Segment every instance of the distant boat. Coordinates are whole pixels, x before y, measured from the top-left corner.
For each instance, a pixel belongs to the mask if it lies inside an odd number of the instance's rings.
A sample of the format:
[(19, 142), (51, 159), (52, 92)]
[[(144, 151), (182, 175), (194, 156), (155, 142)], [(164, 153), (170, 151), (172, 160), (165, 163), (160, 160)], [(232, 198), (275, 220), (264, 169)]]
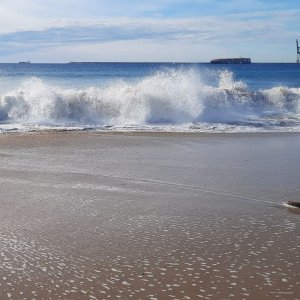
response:
[(245, 58), (241, 57), (239, 58), (229, 58), (215, 59), (210, 61), (211, 64), (251, 64), (251, 59), (249, 58)]
[(32, 62), (28, 61), (20, 61), (19, 64), (30, 64)]

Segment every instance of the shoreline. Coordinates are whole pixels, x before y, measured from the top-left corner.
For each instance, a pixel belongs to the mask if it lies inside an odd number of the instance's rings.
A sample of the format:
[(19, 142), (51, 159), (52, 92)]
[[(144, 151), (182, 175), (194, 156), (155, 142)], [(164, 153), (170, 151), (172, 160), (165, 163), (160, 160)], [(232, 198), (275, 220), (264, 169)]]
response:
[(127, 135), (132, 136), (136, 135), (155, 136), (159, 137), (164, 136), (188, 136), (205, 137), (214, 136), (218, 137), (243, 136), (247, 137), (256, 136), (271, 136), (294, 135), (300, 135), (300, 132), (296, 131), (290, 131), (282, 132), (278, 131), (248, 132), (208, 132), (186, 131), (172, 131), (138, 130), (131, 131), (113, 130), (92, 130), (54, 129), (47, 130), (25, 131), (21, 132), (9, 131), (4, 131), (0, 133), (0, 137), (3, 136), (7, 136), (11, 135), (15, 136), (22, 135), (26, 135), (59, 134), (80, 134), (103, 135)]

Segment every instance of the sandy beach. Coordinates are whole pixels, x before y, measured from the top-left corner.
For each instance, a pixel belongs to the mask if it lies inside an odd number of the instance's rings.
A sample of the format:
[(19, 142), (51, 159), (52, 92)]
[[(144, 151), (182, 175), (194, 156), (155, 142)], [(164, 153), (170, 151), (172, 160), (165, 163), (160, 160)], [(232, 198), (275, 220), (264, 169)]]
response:
[(300, 253), (299, 233), (300, 215), (298, 211), (285, 208), (282, 203), (289, 200), (300, 200), (300, 133), (238, 134), (148, 133), (36, 132), (24, 134), (0, 134), (0, 257), (0, 294), (2, 299), (300, 299)]

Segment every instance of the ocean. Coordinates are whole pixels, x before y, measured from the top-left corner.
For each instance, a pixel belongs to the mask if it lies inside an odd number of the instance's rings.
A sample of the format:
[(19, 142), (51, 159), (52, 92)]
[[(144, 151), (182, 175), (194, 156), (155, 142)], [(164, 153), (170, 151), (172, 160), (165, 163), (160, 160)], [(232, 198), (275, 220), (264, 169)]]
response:
[(32, 64), (0, 64), (0, 132), (25, 132), (53, 130), (130, 131), (220, 132), (300, 132), (300, 64), (276, 64), (224, 65), (168, 63), (79, 63), (57, 64)]

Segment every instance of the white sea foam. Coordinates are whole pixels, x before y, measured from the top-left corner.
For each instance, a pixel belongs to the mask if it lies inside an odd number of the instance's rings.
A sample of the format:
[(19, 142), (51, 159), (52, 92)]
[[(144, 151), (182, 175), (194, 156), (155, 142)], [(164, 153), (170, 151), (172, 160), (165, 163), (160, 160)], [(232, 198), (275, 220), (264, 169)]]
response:
[(84, 89), (68, 89), (50, 84), (38, 78), (32, 78), (25, 81), (19, 86), (10, 92), (0, 96), (0, 118), (2, 131), (15, 129), (15, 131), (51, 128), (71, 128), (75, 129), (90, 128), (100, 129), (109, 127), (118, 130), (140, 130), (144, 129), (155, 130), (175, 130), (230, 131), (277, 130), (300, 131), (300, 88), (275, 87), (267, 90), (250, 91), (245, 83), (235, 80), (231, 72), (224, 70), (216, 74), (218, 85), (206, 84), (205, 74), (192, 69), (188, 70), (168, 69), (133, 82), (119, 80), (103, 86), (94, 86)]

